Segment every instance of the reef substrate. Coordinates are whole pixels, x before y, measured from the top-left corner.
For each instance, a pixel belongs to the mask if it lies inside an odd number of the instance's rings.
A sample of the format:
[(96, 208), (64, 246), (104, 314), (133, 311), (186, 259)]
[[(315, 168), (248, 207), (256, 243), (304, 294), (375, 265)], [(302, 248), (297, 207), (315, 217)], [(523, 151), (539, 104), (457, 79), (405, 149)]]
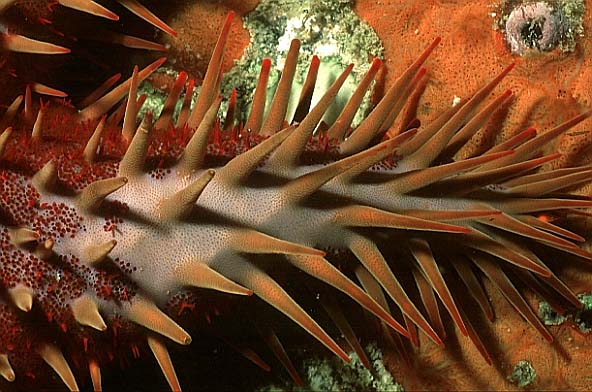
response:
[[(590, 180), (590, 169), (585, 166), (538, 172), (541, 165), (559, 159), (559, 154), (540, 152), (591, 114), (586, 111), (540, 134), (530, 127), (495, 144), (492, 138), (473, 137), (513, 94), (496, 86), (514, 67), (510, 64), (468, 98), (442, 112), (436, 119), (391, 127), (425, 77), (423, 65), (441, 39), (425, 42), (426, 48), (396, 80), (360, 125), (352, 130), (349, 124), (380, 65), (377, 60), (334, 124), (321, 124), (322, 116), (352, 69), (348, 66), (315, 107), (310, 108), (307, 88), (298, 103), (300, 116), (289, 126), (284, 117), (300, 43), (293, 41), (269, 114), (264, 115), (265, 101), (256, 99), (245, 125), (225, 127), (232, 115), (229, 108), (222, 123), (218, 119), (218, 80), (232, 16), (228, 17), (213, 53), (196, 103), (192, 107), (180, 94), (192, 86), (181, 73), (160, 116), (139, 117), (138, 83), (162, 64), (162, 60), (134, 72), (131, 78), (80, 110), (55, 102), (39, 107), (28, 101), (3, 115), (0, 142), (0, 174), (2, 178), (0, 270), (5, 290), (1, 308), (0, 373), (7, 381), (1, 388), (29, 389), (60, 380), (72, 391), (83, 385), (100, 389), (100, 369), (116, 368), (119, 363), (152, 352), (172, 390), (180, 387), (167, 347), (215, 336), (263, 369), (280, 363), (297, 384), (302, 382), (284, 347), (297, 340), (286, 327), (286, 316), (346, 363), (350, 359), (344, 347), (350, 346), (364, 362), (365, 354), (352, 327), (364, 311), (373, 315), (381, 335), (390, 340), (403, 360), (417, 365), (412, 346), (469, 342), (480, 353), (482, 366), (500, 363), (483, 320), (497, 318), (494, 329), (510, 317), (521, 317), (546, 341), (554, 339), (520, 291), (532, 289), (560, 312), (565, 306), (582, 307), (574, 291), (555, 275), (571, 268), (585, 270), (592, 256), (579, 245), (586, 239), (572, 229), (592, 202), (568, 191)], [(493, 307), (488, 295), (504, 296), (515, 310), (506, 314)], [(272, 360), (260, 357), (251, 338), (258, 335), (269, 346)], [(177, 119), (171, 115), (179, 98), (184, 103)], [(433, 357), (449, 355), (448, 349), (438, 347)], [(201, 381), (189, 379), (189, 390)], [(264, 71), (257, 89), (266, 84)], [(315, 65), (308, 75), (314, 81)], [(433, 378), (433, 385), (446, 385)]]

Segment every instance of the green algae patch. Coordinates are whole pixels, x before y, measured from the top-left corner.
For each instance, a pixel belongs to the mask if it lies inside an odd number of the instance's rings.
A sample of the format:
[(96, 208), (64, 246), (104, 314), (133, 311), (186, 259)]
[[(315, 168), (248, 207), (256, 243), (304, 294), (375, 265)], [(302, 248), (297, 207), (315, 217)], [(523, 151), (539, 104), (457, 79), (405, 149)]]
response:
[[(306, 0), (300, 1), (262, 0), (258, 7), (244, 17), (244, 24), (251, 34), (251, 40), (242, 57), (228, 73), (224, 75), (222, 85), (223, 95), (228, 97), (232, 88), (237, 88), (239, 120), (244, 122), (259, 75), (262, 59), (267, 58), (273, 60), (268, 85), (268, 104), (276, 88), (291, 40), (297, 37), (302, 43), (287, 116), (289, 120), (293, 113), (313, 55), (319, 56), (321, 63), (314, 95), (312, 101), (313, 106), (328, 87), (349, 64), (354, 64), (354, 69), (338, 95), (334, 107), (330, 108), (324, 120), (331, 123), (368, 70), (372, 57), (382, 57), (383, 49), (382, 43), (372, 28), (360, 19), (352, 8), (353, 0)], [(354, 125), (358, 123), (369, 108), (370, 102), (367, 98), (354, 121)]]
[(557, 313), (547, 302), (540, 300), (538, 308), (538, 316), (545, 325), (552, 326), (562, 325), (567, 322), (571, 323), (583, 333), (588, 333), (592, 332), (592, 292), (588, 293), (582, 293), (577, 296), (582, 304), (581, 308), (572, 307), (567, 309), (563, 315)]
[(579, 300), (584, 304), (583, 308), (575, 312), (574, 316), (574, 322), (581, 332), (586, 333), (592, 332), (592, 293), (586, 293), (578, 295)]
[(555, 326), (563, 324), (568, 318), (564, 316), (555, 311), (548, 303), (544, 301), (540, 301), (538, 308), (538, 316), (545, 325), (550, 326)]
[(526, 360), (521, 360), (513, 367), (512, 372), (508, 378), (509, 381), (521, 388), (529, 386), (535, 382), (537, 376), (536, 372), (534, 368), (530, 362)]
[(362, 364), (358, 356), (354, 353), (350, 354), (351, 363), (347, 364), (336, 357), (322, 359), (316, 358), (306, 359), (303, 364), (304, 369), (302, 373), (306, 387), (302, 388), (288, 384), (281, 386), (276, 385), (260, 388), (257, 392), (300, 392), (349, 391), (380, 392), (404, 392), (403, 386), (395, 381), (383, 362), (382, 352), (373, 344), (369, 344), (366, 349), (372, 368), (371, 370), (366, 369)]

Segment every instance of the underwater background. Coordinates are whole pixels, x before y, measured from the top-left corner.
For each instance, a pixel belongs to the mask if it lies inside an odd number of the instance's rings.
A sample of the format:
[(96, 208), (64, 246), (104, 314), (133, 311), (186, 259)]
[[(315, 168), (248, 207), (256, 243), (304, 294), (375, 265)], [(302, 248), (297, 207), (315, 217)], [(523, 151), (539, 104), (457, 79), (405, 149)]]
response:
[[(160, 25), (134, 14), (121, 0), (96, 1), (119, 16), (117, 21), (81, 12), (60, 1), (0, 1), (0, 28), (5, 48), (0, 54), (0, 106), (2, 114), (17, 97), (33, 86), (34, 101), (65, 99), (75, 108), (83, 107), (84, 99), (117, 72), (126, 80), (136, 65), (142, 68), (164, 56), (168, 60), (138, 87), (138, 95), (146, 94), (140, 113), (160, 112), (181, 71), (198, 86), (202, 83), (219, 34), (229, 11), (237, 14), (230, 28), (218, 82), (222, 99), (219, 122), (232, 121), (228, 128), (247, 122), (263, 59), (272, 60), (266, 89), (269, 102), (279, 82), (292, 39), (299, 38), (301, 47), (286, 117), (297, 116), (299, 98), (311, 60), (316, 56), (320, 62), (312, 107), (350, 63), (355, 66), (322, 121), (332, 124), (377, 58), (382, 64), (351, 125), (358, 126), (400, 76), (436, 38), (442, 39), (424, 65), (425, 80), (410, 94), (409, 105), (391, 126), (392, 135), (410, 125), (433, 122), (443, 112), (469, 96), (511, 64), (515, 65), (490, 96), (497, 97), (509, 88), (513, 95), (496, 107), (483, 132), (458, 159), (475, 155), (482, 144), (507, 141), (532, 125), (538, 130), (548, 130), (592, 108), (592, 15), (590, 0), (478, 0), (474, 1), (350, 0), (144, 0), (140, 2), (165, 24)], [(291, 321), (275, 318), (271, 321), (303, 382), (300, 386), (247, 326), (261, 314), (244, 309), (237, 324), (225, 325), (223, 317), (211, 323), (220, 336), (195, 333), (190, 347), (169, 347), (180, 384), (188, 391), (307, 391), (489, 390), (591, 390), (592, 271), (588, 263), (565, 263), (557, 274), (583, 304), (579, 309), (568, 306), (560, 313), (526, 284), (518, 285), (523, 297), (554, 338), (552, 344), (534, 330), (491, 282), (484, 279), (481, 284), (496, 315), (493, 323), (481, 315), (474, 324), (489, 352), (492, 364), (485, 362), (478, 348), (458, 330), (442, 303), (438, 302), (446, 338), (442, 347), (420, 334), (418, 347), (406, 340), (401, 347), (384, 337), (381, 324), (350, 301), (342, 306), (366, 356), (365, 360), (350, 350), (352, 361), (348, 365), (322, 347)], [(158, 364), (144, 353), (137, 358), (123, 358), (102, 369), (104, 390), (161, 391), (169, 388)], [(549, 170), (589, 165), (592, 158), (592, 121), (588, 117), (560, 137), (552, 149), (563, 155), (543, 168)], [(9, 34), (17, 34), (69, 48), (71, 53), (56, 56), (34, 55), (9, 49)], [(581, 248), (590, 252), (590, 213), (588, 208), (565, 226), (583, 237)], [(592, 196), (592, 181), (585, 181), (569, 190), (584, 200)], [(479, 302), (471, 301), (461, 310), (470, 315), (480, 312)], [(332, 335), (345, 347), (353, 348), (341, 332)], [(174, 111), (177, 119), (183, 102), (181, 98)], [(234, 116), (224, 118), (231, 107)], [(320, 311), (304, 308), (313, 314)]]

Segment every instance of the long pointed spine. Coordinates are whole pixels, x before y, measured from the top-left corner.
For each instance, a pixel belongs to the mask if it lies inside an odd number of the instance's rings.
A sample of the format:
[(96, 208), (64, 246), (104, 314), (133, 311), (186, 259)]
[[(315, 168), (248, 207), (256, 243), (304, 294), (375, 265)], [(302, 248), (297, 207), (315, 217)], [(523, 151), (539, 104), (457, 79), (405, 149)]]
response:
[(261, 127), (260, 134), (269, 136), (276, 133), (283, 128), (283, 124), (285, 120), (290, 93), (291, 88), (296, 69), (300, 44), (300, 40), (292, 40), (288, 53), (285, 60), (284, 67), (273, 98), (270, 105), (269, 114), (265, 120)]

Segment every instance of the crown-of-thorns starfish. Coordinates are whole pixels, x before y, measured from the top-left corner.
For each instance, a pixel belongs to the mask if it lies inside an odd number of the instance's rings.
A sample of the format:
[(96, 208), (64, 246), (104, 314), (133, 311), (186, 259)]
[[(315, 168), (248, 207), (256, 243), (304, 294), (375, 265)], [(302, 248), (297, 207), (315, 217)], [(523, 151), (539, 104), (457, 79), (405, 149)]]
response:
[[(203, 297), (210, 289), (229, 294), (223, 299), (255, 295), (283, 313), (347, 363), (348, 353), (286, 292), (286, 280), (268, 267), (290, 274), (290, 266), (306, 273), (305, 285), (315, 292), (337, 289), (380, 319), (385, 327), (397, 332), (390, 337), (402, 351), (401, 337), (418, 343), (418, 330), (440, 345), (446, 334), (437, 302), (441, 302), (459, 330), (473, 342), (488, 363), (491, 357), (461, 305), (472, 297), (492, 322), (495, 314), (479, 281), (488, 278), (523, 317), (549, 341), (552, 337), (514, 285), (520, 281), (552, 304), (581, 305), (576, 296), (553, 272), (550, 255), (587, 262), (592, 256), (577, 245), (585, 239), (549, 221), (592, 205), (590, 201), (561, 192), (591, 179), (592, 170), (586, 166), (537, 173), (539, 167), (559, 156), (540, 154), (551, 141), (590, 115), (588, 111), (540, 135), (530, 128), (474, 157), (454, 160), (455, 155), (487, 121), (492, 113), (512, 96), (508, 90), (487, 104), (483, 103), (513, 66), (509, 66), (472, 96), (442, 114), (434, 122), (385, 137), (415, 87), (425, 76), (423, 64), (439, 42), (437, 38), (400, 77), (356, 130), (349, 124), (380, 63), (372, 67), (368, 78), (353, 95), (334, 125), (318, 124), (352, 67), (347, 68), (312, 110), (304, 93), (297, 113), (306, 113), (299, 122), (288, 126), (284, 119), (291, 80), (281, 81), (266, 116), (264, 90), (269, 62), (265, 60), (246, 127), (222, 130), (217, 119), (221, 62), (232, 18), (230, 14), (223, 28), (194, 107), (186, 97), (175, 123), (172, 114), (188, 76), (182, 72), (156, 123), (150, 112), (136, 125), (141, 99), (137, 95), (137, 84), (163, 63), (162, 59), (141, 70), (136, 67), (131, 78), (76, 113), (53, 113), (48, 106), (38, 110), (31, 132), (17, 114), (20, 100), (7, 111), (1, 121), (5, 128), (0, 137), (0, 225), (0, 270), (8, 296), (0, 305), (4, 333), (0, 341), (0, 374), (10, 382), (33, 370), (36, 357), (50, 365), (71, 391), (79, 388), (65, 351), (88, 366), (95, 390), (101, 390), (100, 367), (114, 341), (123, 339), (135, 354), (142, 343), (151, 349), (173, 391), (181, 389), (162, 336), (186, 346), (192, 338), (164, 309), (194, 286)], [(340, 305), (329, 296), (322, 296), (321, 304), (365, 364), (369, 363)], [(297, 383), (302, 383), (275, 332), (269, 331), (271, 348)], [(292, 76), (299, 47), (293, 44), (283, 74)], [(262, 366), (267, 366), (255, 353), (245, 349), (240, 352)], [(32, 107), (26, 105), (22, 117), (35, 118)], [(107, 118), (108, 112), (126, 97), (125, 102)], [(36, 308), (45, 318), (31, 318)]]

